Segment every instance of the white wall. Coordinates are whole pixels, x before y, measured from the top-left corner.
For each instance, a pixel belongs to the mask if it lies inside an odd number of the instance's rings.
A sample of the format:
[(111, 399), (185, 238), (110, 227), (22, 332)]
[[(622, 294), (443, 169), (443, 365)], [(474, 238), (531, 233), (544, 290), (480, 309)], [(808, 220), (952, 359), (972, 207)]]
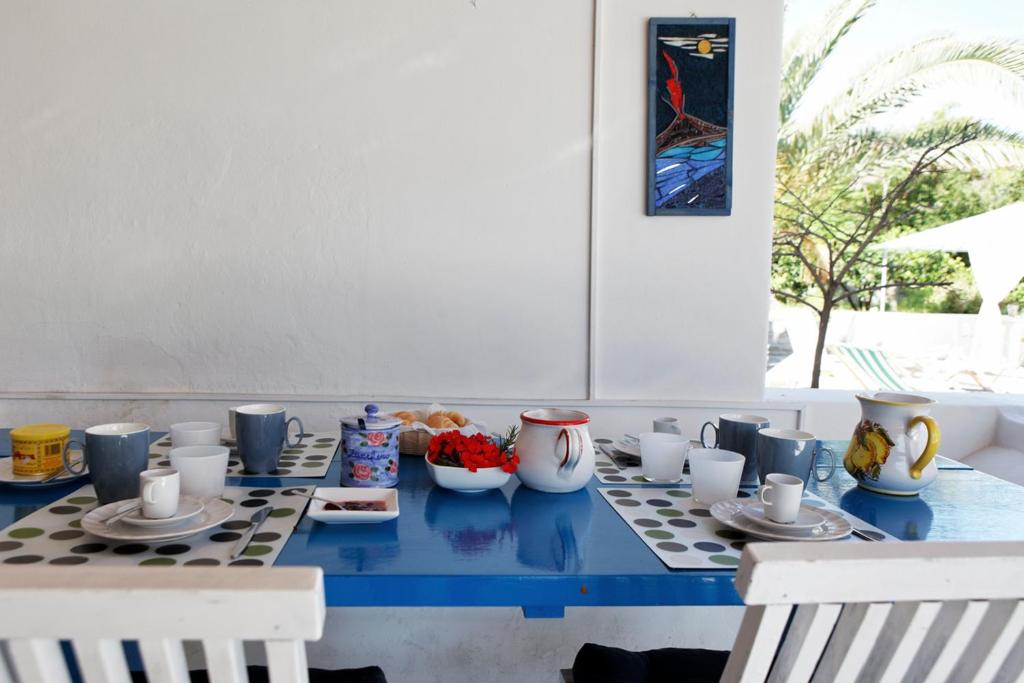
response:
[[(13, 1), (0, 4), (0, 188), (4, 266), (0, 271), (0, 389), (9, 392), (179, 392), (534, 399), (757, 399), (761, 396), (781, 2), (602, 0), (596, 24), (600, 95), (593, 107), (594, 0), (328, 2), (89, 0), (75, 3)], [(725, 218), (644, 217), (645, 18), (691, 14), (737, 16), (734, 214)], [(591, 163), (598, 179), (592, 216)]]

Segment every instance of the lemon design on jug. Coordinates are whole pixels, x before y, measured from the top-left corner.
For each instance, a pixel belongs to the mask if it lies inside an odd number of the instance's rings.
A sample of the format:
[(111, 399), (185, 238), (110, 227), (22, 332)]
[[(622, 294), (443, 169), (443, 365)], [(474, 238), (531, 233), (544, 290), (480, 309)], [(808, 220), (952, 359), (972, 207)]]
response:
[(843, 460), (846, 471), (857, 480), (859, 486), (872, 491), (896, 495), (915, 495), (937, 477), (937, 468), (934, 460), (940, 441), (940, 430), (934, 419), (927, 414), (935, 401), (925, 397), (898, 393), (880, 392), (873, 394), (856, 396), (861, 405), (862, 415), (854, 430), (850, 443)]
[(881, 466), (886, 463), (894, 443), (883, 426), (865, 419), (860, 422), (856, 427), (848, 449), (844, 458), (844, 465), (848, 472), (856, 478), (867, 477), (874, 480), (880, 478)]

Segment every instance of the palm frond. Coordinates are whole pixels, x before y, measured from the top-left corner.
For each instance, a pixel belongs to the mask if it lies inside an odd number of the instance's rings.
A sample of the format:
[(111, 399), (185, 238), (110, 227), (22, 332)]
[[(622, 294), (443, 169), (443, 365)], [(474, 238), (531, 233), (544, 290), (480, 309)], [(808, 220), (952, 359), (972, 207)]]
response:
[(901, 107), (924, 92), (944, 88), (955, 88), (968, 82), (1002, 94), (1013, 105), (1024, 105), (1024, 43), (1004, 40), (977, 42), (963, 42), (944, 36), (923, 41), (898, 51), (880, 63), (872, 65), (854, 80), (850, 88), (823, 107), (810, 126), (826, 137), (834, 131), (842, 132), (860, 124), (872, 116)]
[[(1024, 167), (1024, 135), (985, 123), (971, 123), (971, 140), (951, 151), (942, 161), (942, 166), (964, 170), (989, 170), (1008, 167)], [(903, 163), (919, 150), (947, 138), (951, 131), (966, 124), (964, 120), (937, 122), (919, 127), (906, 135), (888, 135), (885, 146), (892, 150), (885, 160), (890, 163)]]
[(802, 30), (787, 43), (783, 57), (783, 71), (780, 104), (780, 120), (783, 127), (788, 125), (791, 115), (798, 105), (804, 94), (817, 75), (826, 59), (831, 55), (837, 44), (874, 4), (876, 0), (841, 0), (828, 11), (819, 22)]

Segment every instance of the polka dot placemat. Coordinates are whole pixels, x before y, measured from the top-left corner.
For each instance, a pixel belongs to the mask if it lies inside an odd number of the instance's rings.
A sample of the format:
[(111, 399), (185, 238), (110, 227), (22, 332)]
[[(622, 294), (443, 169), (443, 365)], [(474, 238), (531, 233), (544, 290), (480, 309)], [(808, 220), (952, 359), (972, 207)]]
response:
[[(616, 463), (610, 439), (595, 439), (596, 455), (594, 476), (602, 483), (607, 484), (633, 485), (650, 483), (642, 475), (642, 469), (640, 465), (630, 466), (625, 466), (623, 461)], [(689, 472), (683, 471), (681, 475), (681, 480), (675, 485), (687, 485), (691, 484)]]
[[(297, 491), (309, 491), (313, 487), (300, 487), (280, 489), (237, 487), (227, 487), (223, 497), (235, 506), (235, 515), (218, 526), (185, 539), (165, 542), (117, 542), (92, 536), (81, 529), (81, 518), (97, 506), (93, 486), (87, 485), (44, 508), (36, 511), (0, 532), (0, 563), (5, 564), (188, 566), (216, 566), (221, 565), (260, 566), (273, 564), (302, 515), (307, 499), (293, 495)], [(251, 515), (265, 506), (271, 506), (273, 511), (254, 536), (243, 555), (233, 561), (229, 558), (236, 543), (249, 526)]]
[[(754, 539), (739, 531), (723, 525), (713, 518), (707, 506), (695, 501), (689, 488), (599, 488), (601, 495), (653, 552), (669, 567), (675, 569), (717, 569), (734, 568), (738, 565), (744, 544)], [(830, 510), (850, 520), (854, 527), (877, 540), (898, 540), (879, 529), (829, 504), (813, 494), (805, 494), (804, 503)], [(744, 498), (754, 495), (756, 489), (741, 489), (739, 495)], [(841, 542), (865, 542), (853, 536)]]
[[(237, 449), (233, 443), (225, 443), (231, 450), (227, 476), (238, 477), (264, 477), (268, 476), (281, 477), (310, 478), (325, 477), (335, 454), (340, 437), (338, 433), (319, 432), (315, 433), (303, 433), (301, 444), (294, 448), (284, 447), (278, 469), (274, 472), (266, 474), (254, 474), (246, 473)], [(170, 466), (169, 453), (171, 449), (171, 438), (167, 435), (150, 445), (150, 468)]]

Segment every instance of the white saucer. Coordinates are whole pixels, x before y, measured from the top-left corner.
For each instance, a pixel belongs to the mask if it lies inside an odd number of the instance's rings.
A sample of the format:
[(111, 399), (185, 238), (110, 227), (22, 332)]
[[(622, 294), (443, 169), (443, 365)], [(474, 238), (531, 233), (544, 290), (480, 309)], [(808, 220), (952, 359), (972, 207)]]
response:
[(219, 499), (212, 499), (207, 501), (201, 513), (171, 528), (151, 529), (124, 524), (122, 519), (108, 526), (106, 520), (135, 501), (123, 500), (99, 507), (86, 514), (82, 519), (81, 528), (92, 535), (115, 541), (167, 541), (183, 539), (222, 524), (234, 515), (234, 506)]
[[(63, 485), (84, 477), (89, 473), (87, 468), (80, 474), (75, 474), (65, 471), (56, 477), (46, 482), (41, 481), (46, 475), (14, 475), (13, 470), (13, 463), (11, 457), (2, 457), (0, 461), (0, 484), (17, 487), (32, 488), (42, 488)], [(70, 451), (78, 456), (71, 462), (76, 463), (81, 459), (81, 451)]]
[(628, 442), (621, 439), (613, 441), (613, 447), (618, 451), (636, 457), (640, 457), (641, 454), (639, 444), (634, 442)]
[(787, 531), (768, 528), (752, 521), (745, 516), (743, 510), (745, 499), (736, 498), (717, 502), (711, 506), (710, 513), (719, 522), (756, 538), (767, 540), (790, 541), (806, 541), (811, 542), (836, 540), (851, 535), (853, 528), (849, 521), (842, 516), (824, 509), (818, 511), (824, 519), (822, 524), (809, 530), (793, 529)]
[(819, 509), (804, 504), (800, 507), (796, 520), (791, 523), (783, 523), (770, 519), (765, 512), (764, 505), (758, 500), (751, 500), (741, 505), (741, 511), (743, 515), (752, 521), (764, 527), (783, 530), (808, 530), (819, 526), (825, 521)]
[[(158, 528), (176, 525), (201, 513), (205, 507), (203, 501), (191, 496), (180, 496), (177, 514), (168, 518), (156, 519), (144, 517), (141, 509), (131, 512), (120, 519), (124, 523), (133, 526), (149, 528)], [(139, 499), (134, 499), (135, 503)]]

